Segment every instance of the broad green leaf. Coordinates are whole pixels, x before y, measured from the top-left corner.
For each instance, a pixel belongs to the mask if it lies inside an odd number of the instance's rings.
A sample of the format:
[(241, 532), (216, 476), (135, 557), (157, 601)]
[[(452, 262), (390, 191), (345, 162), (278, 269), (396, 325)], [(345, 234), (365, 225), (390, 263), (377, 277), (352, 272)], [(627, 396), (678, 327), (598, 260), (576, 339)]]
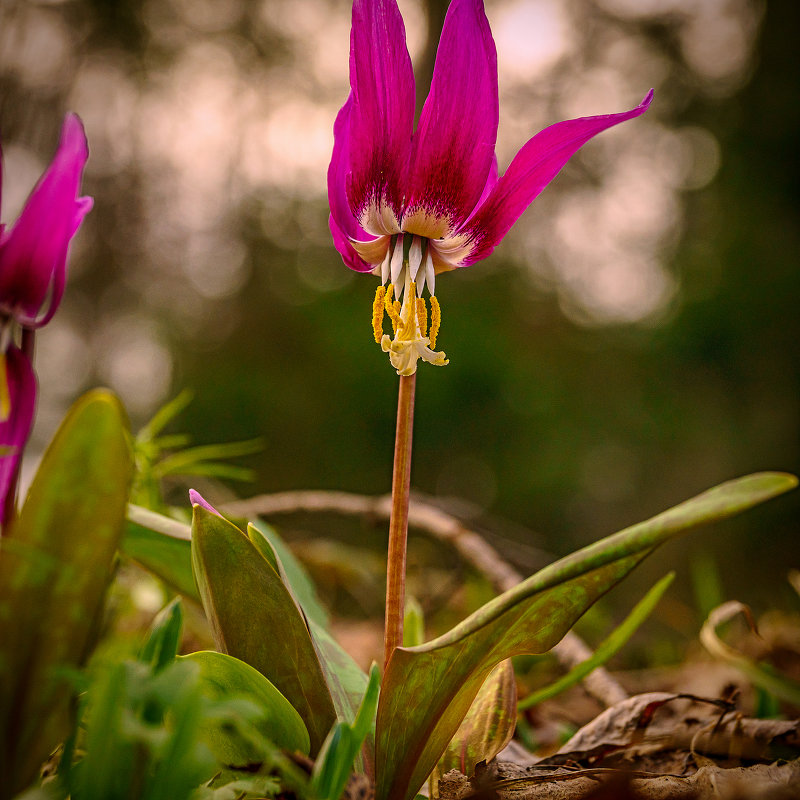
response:
[(124, 554), (164, 581), (168, 586), (182, 595), (199, 603), (200, 599), (192, 572), (191, 559), (191, 530), (188, 525), (131, 503), (128, 507), (128, 520), (120, 548)]
[(341, 797), (363, 744), (373, 730), (380, 689), (380, 675), (377, 665), (373, 663), (363, 700), (352, 724), (341, 721), (336, 724), (326, 739), (321, 749), (312, 773), (311, 788), (314, 795), (318, 800), (337, 800)]
[(534, 706), (562, 692), (581, 681), (596, 668), (604, 664), (623, 647), (651, 613), (674, 578), (674, 573), (669, 573), (652, 587), (626, 618), (597, 648), (588, 659), (578, 664), (566, 674), (557, 680), (537, 691), (531, 693), (518, 703), (517, 707), (520, 711)]
[(250, 664), (273, 683), (298, 712), (306, 725), (310, 738), (312, 755), (317, 752), (336, 717), (332, 699), (304, 618), (278, 573), (245, 534), (230, 522), (198, 505), (194, 507), (192, 543), (192, 561), (203, 606), (212, 628), (218, 649)]
[[(275, 745), (291, 752), (297, 751), (308, 755), (310, 744), (308, 731), (298, 713), (272, 683), (253, 667), (231, 656), (211, 651), (201, 651), (179, 657), (179, 661), (189, 661), (199, 665), (202, 691), (210, 699), (216, 701), (239, 697), (252, 701), (264, 712), (254, 725), (259, 734)], [(203, 727), (204, 739), (220, 763), (230, 768), (242, 768), (256, 761), (259, 755), (251, 743), (227, 729), (225, 725), (206, 723)]]
[(183, 622), (183, 615), (181, 603), (179, 598), (174, 598), (156, 617), (152, 625), (147, 639), (139, 655), (140, 660), (150, 664), (156, 671), (162, 668), (175, 659), (179, 649)]
[(121, 534), (133, 469), (125, 416), (117, 399), (106, 391), (92, 391), (80, 399), (69, 412), (44, 455), (21, 513), (0, 545), (0, 731), (0, 772), (4, 777), (5, 790), (20, 790), (31, 781), (45, 758), (68, 731), (71, 687), (66, 674), (83, 664), (93, 645)]
[(446, 634), (415, 648), (397, 648), (390, 659), (383, 680), (376, 729), (376, 800), (407, 800), (414, 796), (441, 757), (490, 671), (501, 661), (515, 655), (542, 653), (553, 647), (596, 599), (618, 582), (654, 548), (676, 534), (730, 516), (797, 486), (794, 476), (778, 473), (760, 473), (722, 484), (651, 519), (591, 545), (552, 564), (487, 604)]
[(512, 662), (506, 659), (495, 666), (486, 679), (430, 777), (431, 797), (438, 797), (438, 780), (451, 769), (456, 769), (468, 776), (473, 776), (477, 764), (490, 761), (511, 741), (515, 728), (517, 712), (516, 679)]
[[(250, 523), (249, 527), (254, 528), (256, 532), (265, 538), (277, 556), (283, 571), (284, 581), (302, 608), (306, 617), (326, 629), (329, 625), (328, 615), (320, 603), (313, 583), (306, 570), (286, 544), (272, 527), (262, 520), (257, 520)], [(248, 529), (248, 534), (258, 546), (253, 534)], [(363, 688), (358, 697), (363, 696)], [(366, 687), (366, 675), (363, 682)]]
[[(314, 588), (304, 569), (291, 552), (270, 527), (261, 522), (258, 528), (253, 524), (248, 525), (248, 536), (260, 553), (278, 573), (304, 616), (331, 696), (338, 721), (353, 722), (367, 687), (367, 676), (327, 631), (327, 625), (319, 621), (327, 621), (327, 616), (318, 602)], [(359, 757), (356, 770), (370, 775), (374, 743), (371, 733), (365, 746), (366, 758)], [(315, 615), (310, 615), (304, 603), (308, 603)]]

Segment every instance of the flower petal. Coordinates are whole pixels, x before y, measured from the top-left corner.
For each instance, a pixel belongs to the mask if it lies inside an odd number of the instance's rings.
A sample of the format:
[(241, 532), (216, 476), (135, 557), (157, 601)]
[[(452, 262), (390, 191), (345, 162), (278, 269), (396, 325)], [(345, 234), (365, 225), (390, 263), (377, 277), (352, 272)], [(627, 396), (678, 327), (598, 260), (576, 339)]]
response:
[(387, 233), (386, 218), (400, 219), (404, 192), (403, 185), (409, 159), (415, 102), (415, 87), (412, 66), (406, 45), (403, 21), (395, 0), (353, 0), (350, 61), (350, 79), (353, 103), (350, 119), (350, 178), (347, 191), (352, 212), (363, 228), (371, 234), (378, 235)]
[(356, 252), (350, 242), (351, 238), (365, 240), (371, 238), (358, 224), (351, 211), (346, 195), (347, 178), (350, 173), (349, 129), (353, 102), (352, 92), (337, 115), (334, 125), (334, 146), (327, 176), (329, 203), (331, 211), (329, 225), (335, 245), (347, 266), (357, 271), (365, 272), (373, 269)]
[[(404, 230), (430, 236), (430, 231), (413, 229), (417, 216), (423, 225), (423, 216), (445, 218), (451, 231), (463, 224), (475, 207), (487, 182), (494, 156), (499, 112), (496, 50), (481, 0), (453, 0), (447, 12), (437, 53), (431, 89), (421, 114), (412, 149), (410, 190), (403, 221)], [(430, 238), (438, 238), (449, 232), (445, 230)]]
[(12, 315), (22, 324), (31, 327), (38, 327), (49, 321), (60, 302), (66, 277), (66, 260), (69, 243), (92, 204), (91, 198), (77, 198), (82, 172), (88, 156), (88, 147), (81, 122), (73, 113), (65, 117), (58, 149), (53, 160), (33, 191), (13, 228), (5, 234), (0, 250), (0, 308)]
[(360, 272), (371, 272), (374, 266), (362, 259), (353, 246), (349, 237), (342, 231), (332, 213), (329, 217), (329, 226), (335, 246), (342, 258), (346, 266), (355, 271)]
[(5, 370), (0, 370), (0, 379), (7, 383), (0, 391), (7, 392), (8, 412), (5, 419), (0, 419), (0, 524), (2, 524), (5, 511), (5, 500), (8, 493), (32, 425), (36, 398), (36, 380), (29, 359), (15, 345), (10, 345), (5, 354), (0, 354), (5, 363)]
[(614, 114), (580, 118), (554, 124), (530, 139), (516, 155), (508, 169), (471, 220), (459, 233), (468, 235), (473, 251), (461, 262), (462, 267), (487, 257), (520, 216), (580, 147), (593, 137), (608, 128), (644, 113), (650, 105), (653, 95), (652, 89), (637, 107), (625, 112)]

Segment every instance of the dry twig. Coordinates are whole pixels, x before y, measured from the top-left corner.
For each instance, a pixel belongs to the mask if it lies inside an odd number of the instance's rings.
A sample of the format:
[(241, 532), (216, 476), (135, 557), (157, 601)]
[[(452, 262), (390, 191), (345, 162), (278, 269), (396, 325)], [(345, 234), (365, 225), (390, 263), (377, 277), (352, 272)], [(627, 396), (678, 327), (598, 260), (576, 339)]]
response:
[[(470, 529), (459, 519), (443, 511), (432, 503), (415, 494), (412, 498), (409, 510), (409, 526), (426, 532), (452, 545), (464, 559), (489, 579), (498, 591), (504, 592), (520, 582), (522, 577), (482, 536)], [(391, 495), (371, 496), (335, 491), (291, 491), (280, 493), (259, 495), (249, 499), (227, 503), (222, 508), (226, 514), (245, 517), (300, 513), (333, 513), (382, 519), (389, 519), (391, 507)], [(602, 667), (598, 667), (583, 680), (587, 692), (604, 706), (609, 707), (626, 699), (628, 695), (615, 679)], [(568, 670), (589, 658), (593, 652), (578, 635), (571, 631), (551, 650), (562, 665)]]

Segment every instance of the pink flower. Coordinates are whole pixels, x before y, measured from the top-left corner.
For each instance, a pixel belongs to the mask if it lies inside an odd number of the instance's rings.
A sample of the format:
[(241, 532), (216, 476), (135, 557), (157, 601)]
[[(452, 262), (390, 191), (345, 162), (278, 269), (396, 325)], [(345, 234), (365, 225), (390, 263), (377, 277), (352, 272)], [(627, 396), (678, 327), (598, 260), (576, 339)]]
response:
[[(603, 130), (644, 113), (652, 100), (652, 90), (637, 107), (622, 113), (569, 120), (552, 125), (528, 141), (499, 178), (495, 149), (499, 112), (496, 50), (481, 0), (451, 0), (438, 49), (430, 92), (414, 132), (415, 86), (402, 18), (394, 0), (353, 0), (350, 60), (351, 91), (335, 122), (333, 155), (328, 173), (331, 230), (335, 244), (346, 265), (359, 272), (373, 272), (392, 285), (377, 293), (373, 317), (375, 336), (400, 374), (413, 374), (419, 357), (434, 364), (447, 364), (444, 353), (433, 352), (439, 314), (434, 294), (435, 274), (470, 265), (488, 256), (523, 212), (583, 144)], [(392, 320), (394, 339), (381, 333), (384, 308)], [(427, 311), (421, 297), (426, 286), (431, 296), (431, 330), (427, 328)], [(417, 298), (408, 290), (413, 283)]]
[(63, 124), (59, 145), (52, 162), (34, 189), (18, 219), (9, 230), (0, 229), (0, 314), (28, 328), (39, 328), (50, 320), (57, 309), (64, 291), (68, 246), (85, 216), (92, 207), (92, 197), (78, 197), (83, 168), (88, 157), (88, 146), (81, 122), (75, 114), (68, 114)]
[[(64, 291), (68, 247), (83, 218), (92, 206), (92, 198), (78, 196), (82, 172), (88, 156), (88, 147), (81, 122), (73, 113), (65, 118), (57, 151), (50, 165), (35, 187), (17, 221), (8, 230), (0, 224), (0, 525), (5, 521), (7, 494), (14, 491), (19, 461), (32, 426), (36, 396), (36, 382), (29, 356), (14, 343), (17, 328), (34, 329), (46, 324), (57, 310)], [(2, 173), (0, 164), (0, 189), (2, 185)]]

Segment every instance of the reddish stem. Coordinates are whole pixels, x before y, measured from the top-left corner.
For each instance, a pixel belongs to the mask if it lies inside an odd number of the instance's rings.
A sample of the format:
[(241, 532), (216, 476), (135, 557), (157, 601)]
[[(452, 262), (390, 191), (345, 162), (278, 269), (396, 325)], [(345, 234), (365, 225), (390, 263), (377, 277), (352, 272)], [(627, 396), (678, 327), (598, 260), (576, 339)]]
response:
[(409, 497), (416, 373), (409, 376), (400, 376), (392, 487), (392, 505), (389, 530), (385, 632), (384, 669), (395, 648), (401, 646), (403, 641), (403, 629)]

